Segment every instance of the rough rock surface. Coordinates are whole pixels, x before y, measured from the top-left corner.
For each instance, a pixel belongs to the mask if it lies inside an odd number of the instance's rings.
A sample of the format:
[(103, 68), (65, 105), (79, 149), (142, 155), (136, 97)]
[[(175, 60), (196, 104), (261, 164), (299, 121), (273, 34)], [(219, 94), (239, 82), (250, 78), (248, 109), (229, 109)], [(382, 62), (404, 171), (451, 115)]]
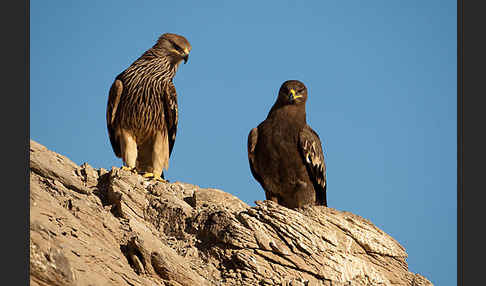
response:
[(351, 213), (324, 207), (310, 207), (292, 210), (268, 201), (256, 202), (256, 207), (250, 207), (237, 198), (221, 190), (207, 189), (184, 183), (153, 183), (138, 175), (115, 167), (111, 170), (95, 169), (87, 164), (81, 166), (31, 140), (30, 145), (30, 285), (289, 285), (433, 285), (421, 275), (408, 272), (405, 249), (391, 237), (376, 227), (369, 221)]

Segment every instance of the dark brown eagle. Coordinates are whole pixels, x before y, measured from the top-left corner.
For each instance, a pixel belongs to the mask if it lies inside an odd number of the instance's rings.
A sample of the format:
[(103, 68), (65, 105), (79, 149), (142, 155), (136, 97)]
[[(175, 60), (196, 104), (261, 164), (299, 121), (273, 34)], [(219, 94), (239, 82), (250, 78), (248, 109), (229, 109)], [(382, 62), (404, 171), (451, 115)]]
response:
[(144, 177), (162, 180), (163, 176), (163, 171), (168, 169), (170, 156), (175, 142), (178, 119), (178, 111), (176, 90), (172, 80), (181, 61), (187, 62), (191, 46), (185, 37), (176, 34), (166, 33), (161, 36), (152, 48), (148, 50), (125, 70), (117, 76), (109, 91), (106, 115), (109, 138), (115, 155), (122, 158), (124, 164), (123, 169), (133, 170), (142, 173)]
[(266, 199), (274, 201), (289, 208), (296, 208), (308, 205), (320, 205), (327, 206), (326, 191), (326, 167), (321, 144), (318, 134), (306, 123), (306, 113), (305, 106), (307, 98), (307, 88), (302, 82), (295, 80), (290, 80), (283, 83), (279, 91), (277, 100), (271, 109), (266, 119), (249, 133), (248, 142), (248, 155), (251, 171), (254, 177), (261, 185), (265, 191)]

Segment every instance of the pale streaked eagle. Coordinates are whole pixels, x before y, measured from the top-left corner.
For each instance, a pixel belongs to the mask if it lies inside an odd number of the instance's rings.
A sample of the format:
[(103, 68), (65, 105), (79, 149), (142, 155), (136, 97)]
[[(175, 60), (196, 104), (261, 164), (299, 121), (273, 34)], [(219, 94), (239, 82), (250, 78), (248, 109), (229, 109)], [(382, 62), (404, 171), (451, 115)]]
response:
[(125, 70), (117, 76), (110, 89), (109, 94), (106, 115), (109, 138), (115, 155), (122, 158), (124, 165), (122, 169), (135, 170), (145, 177), (163, 180), (163, 171), (168, 169), (170, 156), (175, 142), (178, 118), (177, 94), (172, 81), (181, 61), (187, 62), (191, 46), (185, 37), (176, 34), (166, 33), (161, 36), (152, 48), (148, 50)]
[(289, 208), (296, 208), (308, 205), (320, 205), (327, 206), (326, 191), (326, 167), (321, 144), (318, 134), (306, 123), (306, 113), (305, 106), (307, 98), (307, 89), (302, 82), (295, 80), (290, 80), (283, 83), (279, 90), (278, 97), (265, 120), (256, 127), (252, 129), (248, 137), (248, 155), (251, 171), (254, 177), (264, 189), (267, 200), (271, 200)]

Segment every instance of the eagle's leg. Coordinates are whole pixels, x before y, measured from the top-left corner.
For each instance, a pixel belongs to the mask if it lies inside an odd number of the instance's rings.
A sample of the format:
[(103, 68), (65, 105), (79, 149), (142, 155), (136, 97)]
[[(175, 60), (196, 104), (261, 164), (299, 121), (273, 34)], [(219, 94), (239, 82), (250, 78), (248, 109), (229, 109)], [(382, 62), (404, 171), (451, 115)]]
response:
[(162, 131), (163, 132), (157, 132), (153, 140), (152, 155), (152, 163), (153, 169), (154, 179), (158, 181), (166, 182), (163, 177), (163, 169), (168, 169), (169, 154), (169, 150), (167, 133)]
[(137, 145), (135, 140), (131, 134), (127, 131), (123, 129), (122, 129), (120, 133), (120, 144), (122, 156), (123, 161), (125, 166), (121, 167), (124, 169), (127, 170), (134, 170), (136, 166), (137, 152)]
[(144, 171), (142, 176), (145, 178), (149, 178), (158, 181), (163, 182), (167, 182), (163, 177), (163, 169), (168, 167), (168, 158), (169, 154), (168, 147), (168, 139), (164, 132), (159, 131), (151, 138), (142, 145), (140, 146), (139, 155), (137, 163), (140, 166), (136, 167)]

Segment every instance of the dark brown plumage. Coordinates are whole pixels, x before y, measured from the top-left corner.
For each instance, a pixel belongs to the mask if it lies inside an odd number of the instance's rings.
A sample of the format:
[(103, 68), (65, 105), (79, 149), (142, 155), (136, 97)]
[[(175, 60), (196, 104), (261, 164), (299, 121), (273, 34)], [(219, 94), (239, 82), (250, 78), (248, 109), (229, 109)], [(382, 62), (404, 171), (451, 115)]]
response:
[(307, 89), (302, 82), (295, 80), (290, 80), (283, 83), (279, 91), (278, 97), (265, 120), (250, 132), (248, 139), (248, 157), (252, 174), (265, 190), (266, 199), (271, 200), (290, 208), (295, 208), (307, 205), (322, 205), (327, 206), (326, 191), (326, 167), (319, 136), (306, 122), (305, 104), (307, 99)]
[(159, 179), (163, 176), (163, 169), (168, 169), (170, 155), (173, 148), (176, 136), (178, 117), (177, 94), (172, 80), (181, 61), (187, 62), (191, 46), (185, 37), (176, 34), (166, 33), (161, 36), (152, 48), (148, 50), (125, 70), (117, 76), (109, 91), (107, 110), (107, 125), (110, 141), (115, 155), (122, 158), (126, 169), (136, 170), (143, 173), (145, 177), (151, 177)]

